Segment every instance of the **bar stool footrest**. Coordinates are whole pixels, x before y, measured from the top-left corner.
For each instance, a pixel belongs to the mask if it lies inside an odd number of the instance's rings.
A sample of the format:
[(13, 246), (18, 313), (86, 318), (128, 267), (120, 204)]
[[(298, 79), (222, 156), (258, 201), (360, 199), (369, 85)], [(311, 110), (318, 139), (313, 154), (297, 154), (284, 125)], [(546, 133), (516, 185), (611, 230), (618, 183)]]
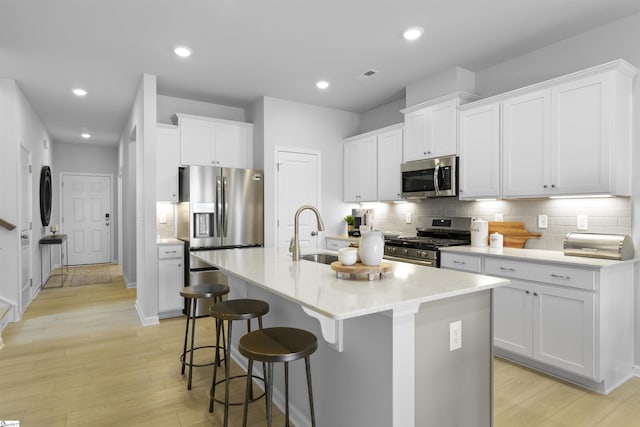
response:
[[(250, 403), (254, 402), (266, 396), (266, 392), (262, 392), (260, 395), (249, 400), (249, 404)], [(266, 383), (264, 378), (256, 375), (252, 375), (251, 377), (262, 382), (266, 390)], [(240, 374), (238, 375), (232, 376), (228, 379), (230, 380), (242, 378), (246, 378), (249, 374)], [(238, 402), (229, 402), (228, 405), (231, 406), (240, 406), (245, 404), (244, 400)], [(225, 405), (225, 401), (217, 399), (214, 395), (213, 399), (215, 402), (220, 404)], [(224, 377), (215, 383), (216, 387), (220, 384), (224, 383), (226, 380)], [(209, 396), (211, 400), (212, 397), (210, 391)]]
[[(224, 347), (220, 346), (210, 345), (202, 346), (187, 350), (186, 352), (180, 355), (180, 362), (185, 366), (200, 367), (213, 366), (215, 363), (215, 354), (214, 357), (214, 361), (203, 364), (198, 364), (194, 363), (192, 366), (188, 361), (185, 361), (185, 358), (193, 351), (210, 348), (218, 349), (224, 352)], [(223, 356), (219, 361), (218, 367), (226, 360)]]

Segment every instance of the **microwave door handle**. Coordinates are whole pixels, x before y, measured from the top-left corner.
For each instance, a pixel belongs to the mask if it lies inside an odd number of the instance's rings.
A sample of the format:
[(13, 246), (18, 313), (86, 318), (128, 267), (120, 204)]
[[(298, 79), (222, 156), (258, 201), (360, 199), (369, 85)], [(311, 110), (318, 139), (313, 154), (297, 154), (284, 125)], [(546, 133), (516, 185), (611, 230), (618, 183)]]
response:
[(434, 169), (434, 188), (437, 195), (439, 195), (440, 194), (440, 190), (438, 176), (439, 178), (440, 163), (439, 165), (438, 163)]

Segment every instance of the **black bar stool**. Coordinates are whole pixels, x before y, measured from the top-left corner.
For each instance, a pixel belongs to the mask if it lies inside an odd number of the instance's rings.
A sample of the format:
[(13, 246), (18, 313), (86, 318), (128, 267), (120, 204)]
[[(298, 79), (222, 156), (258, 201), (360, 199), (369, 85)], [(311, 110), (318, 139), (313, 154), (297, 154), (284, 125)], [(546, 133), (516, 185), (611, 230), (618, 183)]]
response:
[[(247, 334), (240, 339), (239, 346), (240, 353), (248, 358), (248, 373), (252, 370), (254, 360), (266, 362), (269, 368), (265, 375), (267, 383), (266, 391), (267, 397), (267, 417), (268, 427), (272, 425), (273, 372), (273, 362), (284, 362), (285, 386), (285, 408), (286, 426), (289, 427), (289, 401), (288, 378), (288, 362), (304, 358), (305, 362), (312, 426), (316, 427), (313, 400), (309, 356), (316, 351), (318, 344), (316, 336), (308, 331), (294, 328), (282, 327), (261, 329)], [(243, 427), (247, 426), (248, 404), (251, 384), (251, 377), (247, 376), (246, 392), (243, 419)]]
[[(229, 405), (240, 405), (245, 402), (237, 402), (233, 403), (229, 402), (229, 389), (231, 379), (244, 377), (245, 375), (237, 375), (230, 378), (230, 354), (232, 335), (232, 321), (247, 320), (247, 331), (251, 333), (251, 319), (258, 319), (259, 330), (263, 328), (262, 316), (269, 312), (269, 304), (263, 301), (251, 299), (237, 299), (217, 303), (210, 306), (209, 311), (210, 315), (216, 319), (216, 342), (219, 342), (221, 332), (224, 332), (224, 321), (227, 321), (227, 341), (225, 347), (225, 377), (217, 381), (217, 367), (219, 364), (219, 354), (216, 352), (216, 362), (214, 365), (212, 384), (210, 394), (210, 401), (209, 412), (213, 412), (214, 402), (216, 402), (224, 404), (224, 427), (228, 425)], [(215, 392), (216, 386), (225, 381), (225, 395), (224, 402), (215, 398)], [(264, 381), (264, 379), (252, 375), (252, 371), (250, 368), (246, 375), (251, 383), (251, 378), (257, 378)], [(254, 398), (251, 394), (251, 402), (263, 396), (263, 395)]]
[[(195, 324), (197, 316), (197, 303), (199, 299), (208, 299), (213, 298), (215, 302), (222, 301), (222, 296), (228, 294), (230, 290), (228, 286), (224, 284), (199, 284), (197, 285), (189, 286), (182, 288), (180, 295), (186, 300), (186, 313), (187, 317), (183, 352), (180, 358), (182, 365), (181, 373), (184, 375), (186, 366), (189, 366), (188, 383), (188, 390), (192, 389), (192, 367), (198, 367), (209, 366), (215, 362), (203, 364), (194, 364), (193, 359), (195, 350), (206, 348), (216, 348), (216, 359), (219, 359), (219, 342), (214, 346), (201, 346), (194, 349), (195, 335)], [(191, 332), (190, 349), (187, 349), (187, 345), (189, 336), (189, 325), (191, 319)], [(185, 361), (189, 353), (189, 362)]]

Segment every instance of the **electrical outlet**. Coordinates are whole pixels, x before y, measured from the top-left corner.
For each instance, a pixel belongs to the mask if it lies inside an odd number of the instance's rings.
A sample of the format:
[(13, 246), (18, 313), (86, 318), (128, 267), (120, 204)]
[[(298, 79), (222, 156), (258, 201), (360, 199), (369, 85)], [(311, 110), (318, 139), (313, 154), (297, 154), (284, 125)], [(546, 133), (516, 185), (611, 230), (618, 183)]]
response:
[(538, 228), (541, 229), (546, 229), (548, 226), (548, 219), (547, 215), (538, 215)]
[(462, 348), (462, 327), (461, 320), (457, 321), (451, 322), (449, 326), (450, 326), (450, 351), (453, 351)]
[(405, 220), (406, 224), (411, 224), (412, 222), (412, 214), (409, 212), (405, 214)]
[(589, 230), (588, 229), (588, 216), (586, 215), (578, 215), (577, 218), (577, 229), (583, 231)]
[(494, 221), (500, 222), (504, 221), (504, 217), (502, 213), (497, 213), (495, 214), (494, 215)]
[(160, 216), (160, 224), (167, 224), (167, 215), (164, 213), (163, 212)]

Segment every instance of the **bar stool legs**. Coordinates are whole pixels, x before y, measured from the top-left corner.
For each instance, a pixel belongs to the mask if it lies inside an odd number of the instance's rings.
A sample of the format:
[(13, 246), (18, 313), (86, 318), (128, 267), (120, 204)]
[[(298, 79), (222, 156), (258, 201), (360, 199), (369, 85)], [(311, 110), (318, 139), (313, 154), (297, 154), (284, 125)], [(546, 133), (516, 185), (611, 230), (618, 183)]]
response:
[[(303, 358), (305, 359), (305, 365), (312, 426), (316, 427), (313, 399), (310, 364), (309, 356), (317, 349), (317, 338), (312, 334), (301, 329), (280, 327), (263, 329), (249, 333), (242, 337), (239, 343), (239, 352), (248, 358), (248, 370), (252, 371), (254, 360), (266, 362), (267, 366), (266, 381), (267, 419), (268, 427), (272, 426), (273, 373), (273, 364), (277, 362), (284, 362), (285, 390), (285, 408), (286, 426), (290, 426), (289, 417), (289, 362)], [(248, 410), (248, 399), (250, 394), (251, 378), (248, 376), (245, 391), (245, 404), (243, 414), (243, 427), (247, 426)]]

